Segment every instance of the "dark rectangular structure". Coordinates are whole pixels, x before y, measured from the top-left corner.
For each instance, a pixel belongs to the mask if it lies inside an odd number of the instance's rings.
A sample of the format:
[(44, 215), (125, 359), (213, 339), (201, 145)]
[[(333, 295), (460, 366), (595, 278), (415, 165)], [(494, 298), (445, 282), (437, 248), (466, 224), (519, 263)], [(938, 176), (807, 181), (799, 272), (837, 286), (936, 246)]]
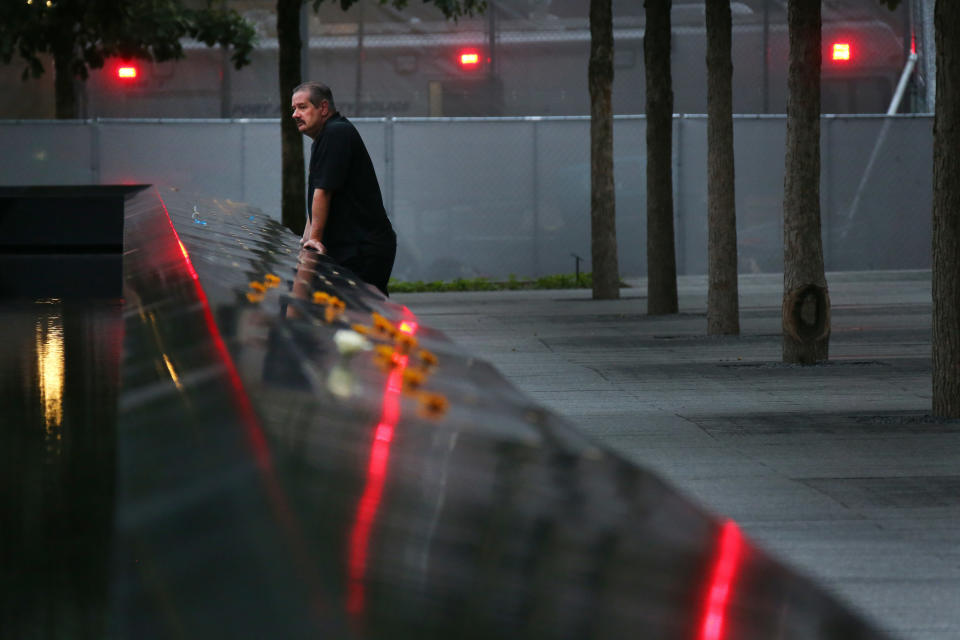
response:
[(0, 297), (65, 298), (119, 297), (121, 292), (124, 203), (127, 196), (144, 188), (144, 186), (0, 187)]

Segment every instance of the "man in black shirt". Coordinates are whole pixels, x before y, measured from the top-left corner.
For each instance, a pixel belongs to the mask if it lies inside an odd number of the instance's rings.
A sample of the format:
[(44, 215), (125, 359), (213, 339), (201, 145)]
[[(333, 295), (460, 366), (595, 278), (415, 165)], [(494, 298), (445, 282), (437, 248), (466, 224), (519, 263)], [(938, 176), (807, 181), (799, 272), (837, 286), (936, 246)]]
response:
[(331, 90), (325, 85), (315, 82), (308, 82), (296, 87), (292, 97), (293, 117), (300, 131), (313, 139), (308, 173), (308, 217), (301, 244), (329, 256), (386, 294), (388, 281), (396, 253), (396, 236), (384, 209), (381, 193), (371, 159), (355, 126), (336, 111)]

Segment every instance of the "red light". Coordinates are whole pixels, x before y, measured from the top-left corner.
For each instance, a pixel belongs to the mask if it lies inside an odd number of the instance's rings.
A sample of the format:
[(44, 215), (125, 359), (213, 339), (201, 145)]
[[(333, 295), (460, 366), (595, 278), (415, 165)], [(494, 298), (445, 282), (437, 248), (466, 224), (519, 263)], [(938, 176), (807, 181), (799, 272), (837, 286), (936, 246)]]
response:
[(832, 59), (835, 61), (847, 61), (851, 59), (851, 47), (849, 43), (834, 43), (832, 46)]
[(138, 76), (137, 68), (133, 66), (119, 66), (117, 72), (117, 77), (121, 79), (134, 79)]
[(727, 608), (741, 559), (743, 542), (738, 525), (729, 519), (722, 527), (719, 546), (711, 578), (705, 611), (700, 630), (699, 640), (722, 640)]
[[(403, 386), (403, 374), (409, 363), (409, 357), (393, 353), (393, 360), (396, 365), (390, 372), (384, 393), (381, 420), (376, 427), (367, 470), (367, 482), (359, 503), (349, 539), (347, 603), (347, 611), (354, 615), (363, 614), (366, 596), (365, 583), (371, 536), (381, 501), (386, 479), (391, 445), (400, 415), (401, 394)], [(414, 317), (402, 322), (400, 330), (409, 335), (415, 335), (418, 325)]]
[(476, 68), (480, 62), (480, 58), (479, 53), (472, 51), (466, 51), (460, 53), (459, 59), (461, 67), (468, 69)]

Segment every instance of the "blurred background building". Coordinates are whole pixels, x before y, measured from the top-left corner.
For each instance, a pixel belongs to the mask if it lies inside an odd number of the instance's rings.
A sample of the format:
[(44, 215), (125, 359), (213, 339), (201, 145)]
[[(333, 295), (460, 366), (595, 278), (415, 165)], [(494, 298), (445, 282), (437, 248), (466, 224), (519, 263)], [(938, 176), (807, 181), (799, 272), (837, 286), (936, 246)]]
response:
[[(412, 3), (401, 11), (372, 0), (360, 0), (346, 12), (335, 2), (325, 2), (316, 14), (305, 5), (302, 20), (310, 42), (303, 56), (305, 78), (322, 80), (334, 89), (338, 106), (347, 116), (390, 117), (461, 116), (564, 116), (590, 113), (586, 79), (589, 44), (588, 2), (584, 0), (490, 0), (488, 13), (449, 22), (432, 4)], [(168, 63), (109, 60), (103, 69), (94, 71), (79, 93), (81, 118), (275, 118), (286, 110), (278, 94), (275, 2), (269, 0), (235, 0), (227, 3), (256, 25), (259, 41), (250, 66), (234, 71), (225, 52), (189, 43), (186, 58)], [(926, 28), (932, 20), (932, 1), (906, 0), (893, 12), (876, 0), (826, 0), (823, 9), (823, 113), (885, 113), (912, 49), (921, 59), (899, 111), (930, 112), (932, 57), (923, 48), (933, 38)], [(783, 113), (785, 109), (787, 59), (786, 0), (745, 0), (732, 2), (734, 26), (734, 110), (738, 113)], [(706, 113), (704, 2), (678, 0), (672, 5), (675, 109), (680, 113)], [(638, 0), (614, 0), (615, 74), (613, 97), (615, 114), (644, 113), (643, 3)], [(17, 60), (0, 70), (0, 118), (53, 118), (52, 62), (41, 80), (20, 81), (23, 64)], [(134, 67), (136, 77), (119, 77), (120, 67)]]
[[(328, 0), (317, 14), (304, 8), (302, 23), (311, 45), (303, 51), (305, 76), (331, 85), (340, 111), (357, 122), (375, 165), (387, 209), (401, 240), (394, 275), (406, 280), (547, 275), (574, 271), (576, 256), (589, 256), (590, 185), (587, 0), (493, 0), (487, 14), (448, 22), (432, 4), (413, 2), (402, 13), (373, 0), (361, 0), (347, 12)], [(81, 87), (80, 120), (54, 120), (52, 64), (40, 80), (21, 81), (22, 63), (0, 67), (0, 130), (0, 185), (103, 184), (153, 184), (251, 204), (280, 218), (280, 116), (288, 113), (290, 98), (279, 96), (275, 3), (271, 0), (238, 0), (229, 4), (257, 26), (259, 41), (250, 65), (238, 71), (230, 66), (228, 52), (186, 42), (186, 58), (168, 63), (110, 60)], [(822, 142), (821, 200), (827, 269), (929, 268), (932, 135), (932, 0), (906, 0), (893, 12), (876, 0), (824, 0), (822, 113)], [(782, 269), (782, 216), (787, 56), (786, 0), (747, 0), (732, 2), (738, 235), (740, 272), (775, 272)], [(706, 80), (704, 2), (673, 1), (674, 209), (679, 274), (703, 274), (706, 269), (706, 128)], [(615, 177), (618, 246), (622, 274), (643, 275), (646, 271), (644, 12), (641, 0), (614, 0), (615, 68)], [(908, 79), (901, 101), (894, 100), (901, 78)], [(886, 117), (893, 101), (898, 116)]]

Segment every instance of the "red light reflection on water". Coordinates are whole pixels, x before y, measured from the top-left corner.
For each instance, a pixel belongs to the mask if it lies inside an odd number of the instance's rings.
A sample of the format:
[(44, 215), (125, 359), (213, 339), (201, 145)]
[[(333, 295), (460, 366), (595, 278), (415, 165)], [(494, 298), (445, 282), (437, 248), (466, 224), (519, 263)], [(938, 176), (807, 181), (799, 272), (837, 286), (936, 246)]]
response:
[[(376, 429), (368, 465), (366, 486), (358, 505), (357, 511), (349, 539), (347, 609), (351, 615), (361, 614), (365, 606), (365, 595), (364, 580), (367, 566), (370, 535), (382, 497), (387, 471), (391, 444), (396, 426), (400, 416), (400, 395), (402, 390), (403, 374), (409, 362), (408, 356), (393, 354), (394, 365), (389, 375), (383, 397), (382, 414)], [(398, 328), (402, 332), (412, 336), (419, 326), (415, 320), (404, 320)]]
[(743, 541), (739, 528), (733, 520), (727, 520), (722, 527), (719, 546), (707, 596), (704, 616), (698, 636), (699, 640), (721, 640), (724, 631), (726, 611), (741, 558)]

